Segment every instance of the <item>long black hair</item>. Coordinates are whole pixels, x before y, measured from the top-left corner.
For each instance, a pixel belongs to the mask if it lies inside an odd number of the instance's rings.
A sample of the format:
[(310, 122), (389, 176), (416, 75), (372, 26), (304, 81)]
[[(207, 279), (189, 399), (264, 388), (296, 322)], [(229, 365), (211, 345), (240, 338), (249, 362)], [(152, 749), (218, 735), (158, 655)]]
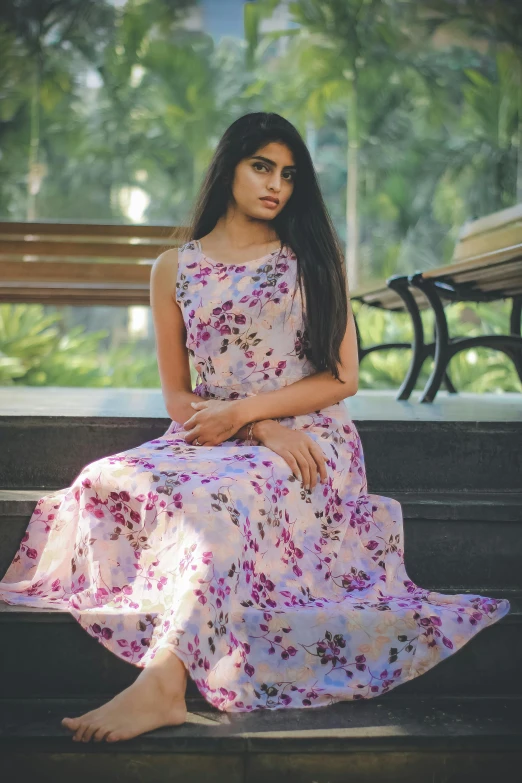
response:
[(232, 197), (232, 185), (235, 168), (242, 159), (253, 155), (262, 147), (272, 142), (283, 143), (292, 151), (296, 168), (295, 184), (291, 197), (281, 212), (271, 221), (282, 245), (289, 245), (297, 257), (297, 279), (304, 296), (305, 355), (318, 372), (328, 369), (340, 381), (338, 366), (340, 359), (339, 349), (347, 326), (349, 295), (343, 254), (339, 240), (322, 196), (311, 157), (304, 141), (296, 128), (279, 114), (270, 112), (253, 112), (238, 118), (226, 130), (217, 146), (196, 200), (185, 241), (206, 236), (226, 212)]

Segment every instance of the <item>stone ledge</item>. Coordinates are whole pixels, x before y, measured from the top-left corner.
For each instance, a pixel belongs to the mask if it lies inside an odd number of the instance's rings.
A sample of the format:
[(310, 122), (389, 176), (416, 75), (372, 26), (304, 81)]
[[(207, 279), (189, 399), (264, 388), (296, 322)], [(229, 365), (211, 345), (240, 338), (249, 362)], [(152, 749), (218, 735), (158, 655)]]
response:
[[(159, 419), (169, 421), (160, 389), (134, 389), (0, 386), (0, 417), (22, 416), (88, 417), (143, 418)], [(396, 389), (378, 390), (360, 389), (356, 395), (343, 400), (355, 422), (372, 420), (449, 422), (462, 421), (499, 421), (522, 422), (522, 395), (518, 393), (469, 393), (463, 392), (451, 395), (443, 390), (438, 392), (436, 400), (429, 404), (418, 403), (421, 391), (414, 391), (409, 401), (399, 401), (395, 399)]]
[[(192, 753), (303, 753), (307, 754), (352, 753), (357, 750), (481, 750), (484, 743), (491, 743), (490, 748), (520, 750), (522, 741), (522, 697), (406, 697), (390, 699), (387, 695), (359, 702), (340, 702), (328, 707), (258, 711), (250, 713), (221, 713), (202, 700), (187, 700), (189, 712), (186, 724), (176, 727), (164, 727), (132, 740), (111, 745), (111, 753), (125, 752)], [(107, 752), (107, 743), (73, 743), (70, 732), (59, 724), (62, 716), (81, 714), (104, 703), (103, 699), (26, 699), (20, 700), (0, 700), (0, 748), (13, 750), (19, 744), (49, 753), (66, 752)]]

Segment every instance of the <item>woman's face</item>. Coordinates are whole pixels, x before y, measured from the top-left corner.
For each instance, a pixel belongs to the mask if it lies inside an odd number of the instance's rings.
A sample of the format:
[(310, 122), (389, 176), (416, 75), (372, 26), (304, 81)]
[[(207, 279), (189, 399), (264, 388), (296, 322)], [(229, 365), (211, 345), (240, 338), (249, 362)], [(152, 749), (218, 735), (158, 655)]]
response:
[[(249, 216), (262, 220), (271, 220), (281, 212), (290, 198), (294, 189), (296, 169), (292, 152), (286, 145), (278, 142), (272, 142), (260, 148), (252, 156), (242, 159), (236, 167), (232, 189), (233, 196), (236, 204)], [(263, 200), (267, 197), (272, 197), (276, 202)]]

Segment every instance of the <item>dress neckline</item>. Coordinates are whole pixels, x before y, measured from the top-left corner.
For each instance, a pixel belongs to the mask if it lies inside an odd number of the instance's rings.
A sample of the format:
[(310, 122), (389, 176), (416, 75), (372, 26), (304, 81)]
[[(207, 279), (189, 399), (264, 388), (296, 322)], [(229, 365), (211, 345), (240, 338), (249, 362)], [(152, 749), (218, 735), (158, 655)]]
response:
[(238, 267), (260, 262), (271, 257), (285, 248), (287, 245), (280, 246), (276, 249), (260, 257), (236, 263), (231, 263), (225, 264), (224, 262), (216, 261), (205, 253), (202, 247), (199, 239), (195, 239), (196, 246), (203, 257), (214, 265), (226, 268), (231, 267)]

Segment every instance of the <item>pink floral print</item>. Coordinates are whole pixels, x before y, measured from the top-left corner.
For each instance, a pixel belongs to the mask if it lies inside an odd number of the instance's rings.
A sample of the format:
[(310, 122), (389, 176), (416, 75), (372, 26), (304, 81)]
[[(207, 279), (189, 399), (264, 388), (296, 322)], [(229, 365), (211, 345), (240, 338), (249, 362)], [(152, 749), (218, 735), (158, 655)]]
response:
[[(405, 569), (402, 509), (395, 499), (368, 493), (362, 442), (343, 402), (310, 413), (281, 419), (283, 426), (304, 431), (324, 450), (329, 480), (305, 492), (282, 457), (262, 445), (234, 437), (212, 448), (187, 444), (181, 424), (173, 422), (161, 437), (87, 465), (70, 486), (39, 499), (17, 553), (0, 584), (0, 598), (8, 604), (60, 609), (69, 612), (90, 635), (114, 654), (138, 667), (146, 667), (160, 648), (167, 647), (182, 660), (203, 697), (218, 710), (230, 712), (325, 706), (340, 701), (367, 699), (381, 695), (431, 669), (510, 611), (509, 601), (470, 594), (446, 595), (421, 588), (409, 579)], [(222, 264), (205, 256), (197, 240), (180, 247), (176, 297), (184, 316), (188, 354), (199, 375), (196, 395), (229, 400), (280, 388), (314, 372), (306, 357), (307, 338), (303, 317), (304, 303), (297, 285), (297, 258), (289, 247), (240, 265)]]

